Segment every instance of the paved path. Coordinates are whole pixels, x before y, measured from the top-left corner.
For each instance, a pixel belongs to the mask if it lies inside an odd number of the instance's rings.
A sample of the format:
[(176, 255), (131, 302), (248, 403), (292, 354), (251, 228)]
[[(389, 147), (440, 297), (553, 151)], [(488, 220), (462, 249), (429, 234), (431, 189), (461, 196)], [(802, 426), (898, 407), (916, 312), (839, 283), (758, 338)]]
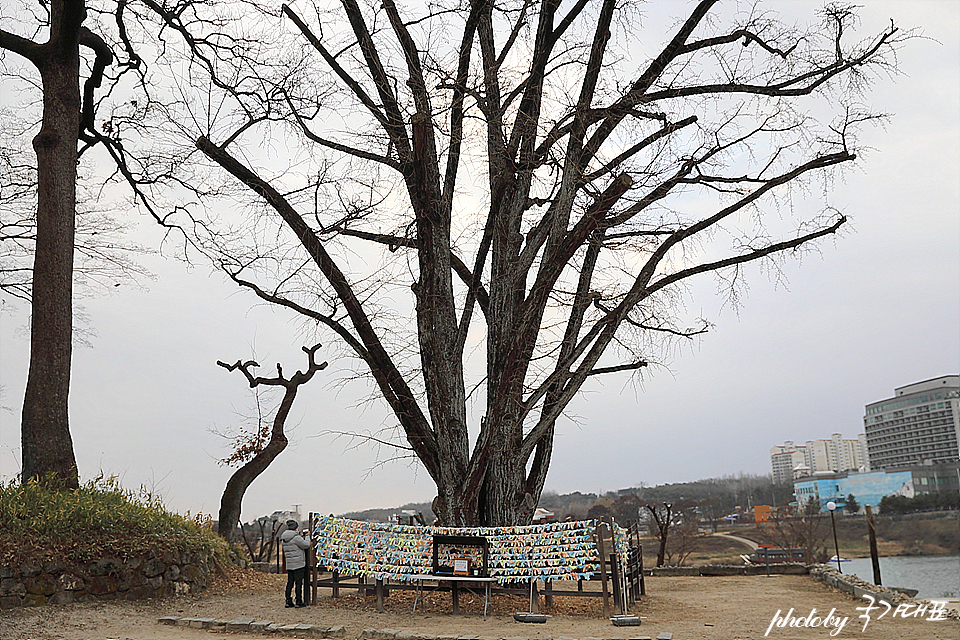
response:
[(718, 536), (722, 536), (749, 546), (751, 550), (756, 550), (759, 545), (755, 542), (751, 540), (730, 534), (724, 533), (715, 533), (712, 535)]

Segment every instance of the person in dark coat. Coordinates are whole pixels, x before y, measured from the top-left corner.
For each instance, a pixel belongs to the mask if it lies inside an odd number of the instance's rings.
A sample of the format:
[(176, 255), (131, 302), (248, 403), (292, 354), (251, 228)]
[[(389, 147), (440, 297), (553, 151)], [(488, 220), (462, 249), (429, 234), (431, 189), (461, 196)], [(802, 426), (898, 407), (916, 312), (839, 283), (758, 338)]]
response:
[[(285, 591), (286, 603), (286, 608), (295, 607), (300, 608), (305, 606), (303, 600), (303, 587), (306, 568), (306, 551), (309, 547), (309, 543), (297, 532), (298, 524), (296, 520), (287, 520), (287, 530), (280, 535), (280, 540), (283, 547), (287, 574), (287, 582)], [(295, 588), (296, 602), (292, 598), (292, 592)]]

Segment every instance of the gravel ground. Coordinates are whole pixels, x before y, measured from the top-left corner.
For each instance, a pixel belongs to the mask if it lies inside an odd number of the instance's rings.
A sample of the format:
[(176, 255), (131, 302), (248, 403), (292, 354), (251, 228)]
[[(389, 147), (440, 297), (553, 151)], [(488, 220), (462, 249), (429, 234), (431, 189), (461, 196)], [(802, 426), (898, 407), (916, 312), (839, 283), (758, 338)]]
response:
[[(546, 624), (525, 624), (514, 621), (511, 614), (528, 608), (524, 597), (493, 595), (492, 614), (482, 619), (483, 598), (461, 593), (461, 616), (451, 615), (449, 593), (430, 594), (412, 616), (413, 593), (394, 591), (387, 600), (385, 613), (376, 613), (373, 598), (350, 595), (333, 600), (322, 591), (318, 606), (287, 610), (283, 605), (283, 576), (236, 571), (203, 594), (138, 602), (114, 602), (52, 606), (0, 611), (0, 640), (84, 639), (151, 640), (212, 640), (221, 635), (233, 639), (264, 636), (230, 634), (157, 624), (165, 616), (228, 619), (247, 617), (285, 624), (344, 625), (347, 640), (359, 637), (367, 629), (411, 631), (433, 638), (470, 635), (488, 639), (655, 638), (666, 631), (676, 640), (753, 640), (766, 637), (787, 640), (858, 638), (866, 640), (960, 640), (960, 623), (955, 619), (931, 621), (929, 614), (911, 617), (893, 609), (877, 620), (883, 608), (874, 611), (864, 630), (866, 600), (857, 600), (805, 576), (743, 577), (665, 577), (647, 578), (647, 596), (629, 612), (645, 617), (641, 626), (618, 628), (602, 615), (599, 599), (557, 598)], [(793, 619), (806, 619), (808, 626), (770, 626), (776, 615), (785, 616), (792, 608)], [(846, 622), (838, 634), (835, 626), (825, 626), (821, 617), (831, 613)]]

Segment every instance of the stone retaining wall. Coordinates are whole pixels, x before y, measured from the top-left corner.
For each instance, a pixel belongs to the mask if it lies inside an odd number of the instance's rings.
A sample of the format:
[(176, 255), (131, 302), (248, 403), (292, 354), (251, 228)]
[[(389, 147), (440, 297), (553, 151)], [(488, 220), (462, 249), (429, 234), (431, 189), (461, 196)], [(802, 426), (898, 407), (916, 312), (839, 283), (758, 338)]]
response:
[(212, 559), (206, 552), (153, 552), (144, 557), (120, 558), (106, 557), (83, 564), (72, 564), (57, 560), (40, 563), (25, 563), (15, 566), (0, 566), (0, 608), (6, 609), (21, 606), (40, 606), (45, 604), (115, 600), (119, 599), (134, 600), (196, 592), (209, 587)]
[(867, 582), (852, 574), (843, 574), (828, 565), (811, 565), (810, 572), (811, 576), (833, 587), (850, 594), (857, 598), (861, 598), (866, 594), (877, 600), (885, 600), (892, 604), (898, 604), (910, 601), (910, 597), (900, 592)]

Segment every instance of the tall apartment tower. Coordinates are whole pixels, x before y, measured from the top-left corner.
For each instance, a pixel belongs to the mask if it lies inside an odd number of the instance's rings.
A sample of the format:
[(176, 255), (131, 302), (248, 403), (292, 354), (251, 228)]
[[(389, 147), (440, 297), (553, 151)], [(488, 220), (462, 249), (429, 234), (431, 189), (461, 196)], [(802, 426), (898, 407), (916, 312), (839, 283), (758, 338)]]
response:
[(775, 484), (787, 484), (792, 483), (795, 477), (794, 469), (805, 467), (805, 446), (796, 447), (793, 441), (787, 441), (781, 446), (775, 446), (770, 449), (771, 461), (772, 479)]
[(870, 469), (877, 470), (920, 464), (931, 464), (958, 461), (960, 455), (960, 375), (948, 375), (894, 389), (894, 397), (866, 405), (863, 421)]
[(817, 472), (839, 472), (851, 470), (868, 470), (863, 438), (853, 439), (844, 439), (840, 433), (833, 433), (831, 438), (807, 441), (804, 445), (797, 445), (792, 441), (786, 441), (784, 445), (771, 448), (771, 469), (774, 483), (790, 483), (799, 475), (807, 475)]

